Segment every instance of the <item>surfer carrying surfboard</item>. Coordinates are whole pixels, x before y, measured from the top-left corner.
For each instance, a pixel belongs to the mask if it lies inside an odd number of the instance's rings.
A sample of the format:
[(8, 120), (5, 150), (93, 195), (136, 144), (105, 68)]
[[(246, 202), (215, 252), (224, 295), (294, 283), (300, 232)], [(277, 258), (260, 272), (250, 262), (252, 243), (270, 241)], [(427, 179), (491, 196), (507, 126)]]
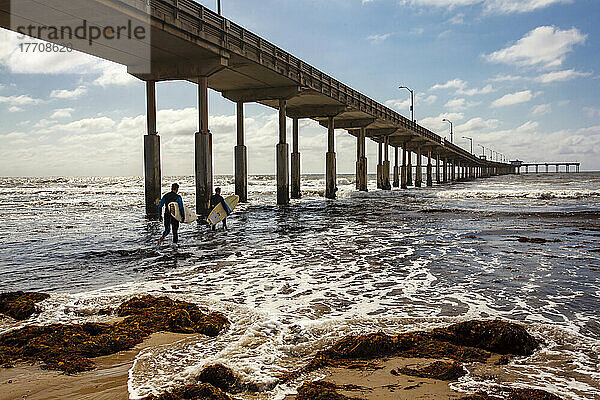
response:
[(163, 205), (165, 206), (164, 221), (165, 230), (158, 242), (159, 246), (165, 238), (170, 232), (171, 226), (173, 229), (173, 242), (178, 244), (178, 235), (179, 221), (172, 216), (170, 211), (168, 205), (174, 202), (179, 206), (179, 210), (182, 217), (181, 222), (185, 222), (185, 212), (183, 202), (181, 197), (178, 193), (179, 187), (178, 183), (173, 183), (171, 187), (171, 191), (163, 196), (158, 207), (159, 219), (163, 221), (162, 212)]
[[(231, 214), (231, 211), (229, 206), (221, 195), (221, 187), (217, 187), (215, 190), (215, 194), (211, 196), (210, 201), (210, 206), (212, 211), (220, 204), (224, 207), (223, 208), (227, 214), (227, 216)], [(224, 230), (227, 230), (226, 217), (222, 219), (223, 225)], [(214, 230), (216, 229), (216, 224), (213, 224), (211, 228)]]

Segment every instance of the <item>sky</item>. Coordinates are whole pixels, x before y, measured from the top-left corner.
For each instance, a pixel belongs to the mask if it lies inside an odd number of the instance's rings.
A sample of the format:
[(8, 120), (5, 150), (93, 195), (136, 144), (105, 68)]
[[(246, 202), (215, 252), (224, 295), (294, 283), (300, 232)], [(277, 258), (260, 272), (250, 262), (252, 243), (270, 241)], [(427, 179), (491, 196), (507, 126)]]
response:
[[(600, 170), (600, 28), (597, 22), (600, 11), (599, 0), (327, 0), (222, 0), (223, 15), (362, 93), (410, 118), (410, 94), (398, 86), (407, 86), (416, 91), (415, 117), (419, 123), (442, 136), (449, 137), (449, 125), (441, 119), (454, 121), (454, 142), (470, 151), (469, 137), (474, 139), (474, 152), (480, 154), (482, 145), (514, 159), (530, 162), (582, 162), (582, 170)], [(20, 52), (16, 33), (0, 29), (0, 176), (69, 176), (96, 175), (143, 176), (142, 145), (146, 129), (144, 83), (128, 75), (125, 67), (79, 53), (30, 54)], [(197, 90), (194, 84), (174, 81), (157, 83), (158, 129), (161, 139), (163, 176), (193, 175), (193, 136), (197, 129)], [(250, 174), (274, 174), (278, 126), (277, 111), (261, 105), (247, 103), (245, 118)], [(211, 90), (209, 127), (213, 134), (215, 174), (232, 174), (236, 126), (235, 105)], [(322, 173), (325, 167), (326, 129), (309, 120), (300, 121), (300, 147), (303, 173)], [(356, 139), (341, 129), (336, 134), (338, 173), (351, 173), (355, 171)], [(367, 142), (368, 170), (374, 173), (377, 157), (377, 144)], [(214, 10), (217, 1), (202, 1), (197, 2)]]

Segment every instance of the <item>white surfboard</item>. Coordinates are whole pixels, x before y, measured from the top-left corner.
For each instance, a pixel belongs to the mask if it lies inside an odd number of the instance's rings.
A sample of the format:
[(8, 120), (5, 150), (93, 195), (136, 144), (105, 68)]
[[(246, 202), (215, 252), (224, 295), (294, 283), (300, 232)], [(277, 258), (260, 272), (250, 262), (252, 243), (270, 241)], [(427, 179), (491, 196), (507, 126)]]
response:
[[(168, 206), (170, 212), (173, 218), (174, 218), (181, 223), (182, 217), (180, 211), (179, 206), (177, 202), (171, 202)], [(195, 212), (189, 208), (184, 204), (185, 219), (183, 223), (191, 223), (197, 220), (197, 216)]]
[(219, 203), (212, 211), (207, 218), (207, 222), (211, 225), (215, 225), (227, 217), (227, 211), (229, 211), (229, 213), (233, 212), (239, 201), (239, 195), (233, 195), (224, 199), (225, 203), (226, 203), (230, 209), (226, 211), (223, 207), (223, 203)]

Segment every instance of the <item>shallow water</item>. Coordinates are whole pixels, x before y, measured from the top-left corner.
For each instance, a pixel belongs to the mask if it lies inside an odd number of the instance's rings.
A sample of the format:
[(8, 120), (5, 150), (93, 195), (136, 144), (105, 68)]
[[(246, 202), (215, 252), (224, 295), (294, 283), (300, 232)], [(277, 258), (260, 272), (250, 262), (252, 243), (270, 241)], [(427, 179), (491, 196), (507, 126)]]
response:
[[(45, 312), (25, 323), (44, 323), (103, 319), (90, 313), (139, 293), (167, 294), (225, 312), (233, 323), (231, 329), (216, 339), (207, 338), (141, 354), (131, 372), (129, 386), (133, 398), (191, 378), (205, 365), (218, 360), (240, 372), (245, 378), (271, 388), (276, 375), (292, 367), (345, 334), (380, 330), (391, 332), (425, 329), (473, 318), (501, 318), (530, 324), (530, 330), (546, 343), (533, 357), (514, 361), (493, 377), (475, 370), (454, 386), (466, 391), (492, 385), (540, 387), (572, 400), (600, 398), (600, 265), (600, 173), (501, 176), (473, 182), (387, 192), (376, 190), (370, 180), (370, 193), (356, 193), (352, 176), (339, 176), (339, 200), (323, 200), (323, 176), (303, 176), (303, 199), (281, 208), (275, 205), (275, 182), (271, 176), (250, 176), (250, 203), (241, 205), (228, 221), (229, 232), (210, 232), (196, 224), (182, 227), (180, 248), (151, 249), (161, 232), (161, 224), (144, 219), (143, 184), (141, 178), (0, 178), (0, 216), (6, 224), (0, 234), (0, 291), (21, 289), (52, 292), (52, 298), (42, 304)], [(179, 181), (185, 203), (194, 203), (192, 177), (173, 177), (164, 182)], [(234, 191), (232, 177), (216, 177), (225, 194)], [(280, 398), (294, 387), (275, 387), (264, 398)], [(519, 237), (548, 239), (546, 244), (519, 242)]]

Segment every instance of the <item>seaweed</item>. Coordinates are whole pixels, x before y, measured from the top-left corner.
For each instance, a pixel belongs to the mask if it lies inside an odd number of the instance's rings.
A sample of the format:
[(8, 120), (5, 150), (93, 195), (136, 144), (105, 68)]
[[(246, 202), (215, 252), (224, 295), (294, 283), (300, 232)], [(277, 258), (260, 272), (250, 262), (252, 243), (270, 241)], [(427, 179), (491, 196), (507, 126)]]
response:
[(325, 367), (345, 367), (352, 366), (359, 368), (364, 367), (376, 368), (375, 364), (356, 360), (370, 360), (385, 357), (398, 356), (422, 358), (447, 358), (459, 361), (472, 362), (484, 362), (490, 357), (491, 353), (529, 355), (540, 344), (522, 326), (498, 320), (492, 321), (470, 321), (452, 325), (446, 328), (436, 329), (432, 332), (416, 332), (400, 334), (392, 336), (381, 332), (360, 336), (351, 335), (340, 339), (329, 348), (318, 352), (312, 360), (305, 366), (282, 376), (281, 380), (285, 382), (295, 379), (305, 373)]
[(4, 314), (17, 320), (26, 320), (39, 310), (36, 309), (36, 303), (44, 300), (50, 297), (50, 294), (18, 291), (16, 292), (4, 293), (0, 293), (0, 314)]
[(91, 358), (112, 354), (132, 348), (153, 333), (164, 331), (179, 333), (199, 333), (211, 336), (217, 335), (228, 323), (227, 318), (219, 313), (203, 314), (195, 304), (170, 299), (166, 297), (143, 296), (126, 301), (117, 310), (118, 315), (126, 318), (113, 324), (99, 323), (69, 324), (54, 324), (46, 326), (29, 326), (0, 335), (1, 365), (6, 366), (18, 361), (33, 362), (39, 361), (43, 363), (42, 368), (64, 371), (69, 374), (93, 369), (95, 365)]
[(198, 377), (198, 381), (210, 384), (226, 392), (239, 391), (241, 386), (239, 377), (231, 369), (220, 364), (215, 364), (207, 367), (202, 371)]
[(343, 388), (332, 383), (321, 381), (315, 381), (313, 382), (306, 382), (298, 389), (296, 399), (299, 400), (359, 400), (359, 399), (346, 396), (337, 392), (337, 389)]
[(448, 327), (434, 330), (432, 335), (435, 339), (463, 346), (470, 346), (484, 349), (499, 354), (512, 354), (526, 356), (533, 354), (534, 350), (540, 345), (539, 341), (529, 334), (523, 326), (513, 323), (498, 320), (482, 321), (473, 320), (455, 324)]
[(399, 373), (410, 376), (448, 381), (455, 381), (466, 374), (466, 372), (460, 363), (455, 362), (451, 363), (441, 361), (437, 361), (421, 369), (416, 369), (405, 367), (398, 370)]
[(187, 385), (177, 388), (172, 391), (164, 393), (158, 396), (152, 395), (147, 396), (144, 400), (232, 400), (231, 397), (218, 388), (206, 383), (198, 384)]
[(503, 397), (493, 396), (483, 392), (461, 398), (460, 400), (561, 400), (561, 398), (555, 395), (545, 391), (538, 389), (512, 389), (508, 397)]

